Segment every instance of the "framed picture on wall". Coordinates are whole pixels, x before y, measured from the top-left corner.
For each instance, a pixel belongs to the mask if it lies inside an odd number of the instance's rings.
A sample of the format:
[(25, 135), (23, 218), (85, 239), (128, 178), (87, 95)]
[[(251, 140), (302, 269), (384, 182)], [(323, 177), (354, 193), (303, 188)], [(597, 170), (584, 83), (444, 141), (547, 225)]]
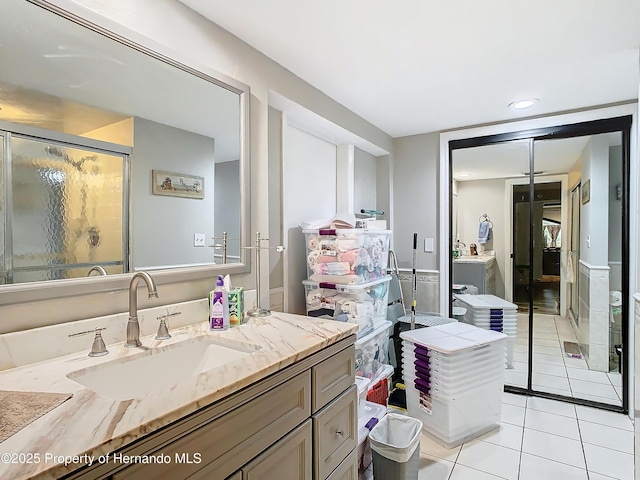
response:
[(589, 202), (590, 200), (590, 180), (588, 180), (582, 185), (581, 190), (581, 201), (583, 205)]
[(204, 199), (204, 177), (157, 170), (152, 170), (152, 193), (156, 195), (174, 196), (181, 197), (199, 199)]

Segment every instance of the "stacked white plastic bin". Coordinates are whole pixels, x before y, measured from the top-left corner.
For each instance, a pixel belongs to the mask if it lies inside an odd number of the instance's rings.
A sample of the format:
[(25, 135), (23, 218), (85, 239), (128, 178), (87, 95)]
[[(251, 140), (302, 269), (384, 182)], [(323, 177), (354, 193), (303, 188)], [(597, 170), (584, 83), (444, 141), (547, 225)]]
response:
[(498, 332), (488, 331), (466, 324), (457, 322), (439, 326), (407, 331), (400, 334), (403, 341), (403, 375), (406, 387), (408, 414), (423, 422), (423, 430), (441, 444), (448, 448), (461, 444), (499, 426), (502, 403), (502, 389), (504, 381), (504, 370), (506, 335)]
[(303, 230), (306, 244), (308, 279), (304, 281), (306, 309), (309, 317), (325, 318), (358, 324), (357, 340), (355, 345), (356, 353), (356, 375), (370, 379), (376, 379), (384, 370), (384, 366), (388, 364), (388, 345), (390, 322), (386, 321), (390, 276), (386, 273), (391, 231), (385, 230), (350, 229), (324, 229), (322, 230)]
[(515, 341), (517, 334), (517, 305), (516, 305), (496, 296), (487, 294), (479, 295), (462, 294), (454, 296), (467, 310), (465, 317), (465, 322), (484, 329), (501, 332), (507, 335), (507, 351), (506, 364), (508, 368), (514, 368), (513, 364)]

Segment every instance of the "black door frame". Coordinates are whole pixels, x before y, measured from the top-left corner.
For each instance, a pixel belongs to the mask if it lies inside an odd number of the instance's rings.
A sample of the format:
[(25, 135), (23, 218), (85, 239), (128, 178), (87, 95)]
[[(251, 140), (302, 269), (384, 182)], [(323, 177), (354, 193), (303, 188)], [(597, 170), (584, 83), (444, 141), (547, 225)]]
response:
[[(449, 141), (449, 191), (453, 191), (453, 151), (455, 150), (508, 142), (518, 140), (529, 140), (529, 193), (530, 199), (534, 198), (534, 156), (533, 147), (535, 141), (568, 138), (617, 132), (622, 133), (622, 166), (623, 170), (622, 193), (622, 295), (622, 329), (623, 345), (621, 357), (622, 373), (622, 406), (614, 405), (535, 390), (532, 388), (533, 366), (533, 336), (529, 334), (527, 388), (504, 385), (505, 392), (534, 396), (628, 414), (629, 369), (630, 365), (628, 352), (631, 347), (629, 337), (630, 293), (629, 284), (630, 204), (630, 150), (632, 115), (547, 127)], [(529, 331), (533, 332), (533, 292), (529, 290), (529, 313), (528, 317)], [(449, 291), (452, 296), (453, 274), (453, 258), (449, 253)], [(529, 255), (533, 263), (533, 223), (530, 227)], [(453, 205), (449, 200), (449, 231), (453, 231)], [(529, 268), (529, 284), (533, 284), (534, 268)], [(453, 251), (453, 240), (449, 234), (449, 252)], [(530, 218), (533, 218), (533, 202), (530, 202)], [(449, 315), (452, 316), (452, 302), (449, 301)]]

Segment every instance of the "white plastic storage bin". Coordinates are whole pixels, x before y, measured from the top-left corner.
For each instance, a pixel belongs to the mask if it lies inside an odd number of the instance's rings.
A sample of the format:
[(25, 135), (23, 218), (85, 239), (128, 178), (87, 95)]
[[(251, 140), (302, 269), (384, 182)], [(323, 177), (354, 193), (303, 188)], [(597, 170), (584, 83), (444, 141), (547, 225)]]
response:
[(381, 279), (358, 285), (344, 285), (304, 280), (307, 316), (330, 319), (357, 324), (359, 328), (357, 335), (360, 338), (384, 323), (386, 318), (389, 288), (391, 277), (387, 276)]
[(507, 335), (509, 338), (507, 342), (507, 355), (506, 362), (507, 368), (513, 368), (513, 355), (515, 343), (515, 339), (517, 336), (517, 305), (496, 296), (487, 294), (479, 295), (462, 294), (455, 296), (457, 303), (467, 309), (465, 316), (465, 322), (486, 330), (491, 330), (501, 332)]
[(327, 229), (323, 230), (304, 230), (306, 244), (308, 276), (311, 281), (348, 285), (367, 283), (386, 277), (386, 272), (391, 231), (385, 230), (345, 229)]
[(503, 333), (486, 330), (467, 324), (452, 323), (434, 327), (402, 332), (403, 372), (407, 393), (407, 407), (409, 415), (422, 421), (424, 430), (445, 447), (451, 448), (499, 426), (502, 402), (502, 389), (504, 381), (504, 362), (507, 336)]
[(383, 419), (387, 412), (386, 408), (381, 405), (366, 401), (368, 402), (364, 402), (363, 408), (358, 410), (358, 447), (359, 469), (359, 478), (364, 479), (366, 470), (372, 462), (372, 454), (368, 438), (370, 430), (374, 426), (372, 421), (373, 417), (379, 421)]
[(388, 354), (389, 332), (391, 325), (391, 321), (385, 321), (383, 324), (367, 335), (355, 341), (355, 375), (372, 379), (378, 375), (382, 367), (388, 364)]
[(370, 380), (364, 377), (356, 376), (355, 379), (355, 384), (358, 390), (358, 397), (359, 401), (358, 406), (358, 410), (364, 407), (365, 402), (368, 391), (371, 384)]

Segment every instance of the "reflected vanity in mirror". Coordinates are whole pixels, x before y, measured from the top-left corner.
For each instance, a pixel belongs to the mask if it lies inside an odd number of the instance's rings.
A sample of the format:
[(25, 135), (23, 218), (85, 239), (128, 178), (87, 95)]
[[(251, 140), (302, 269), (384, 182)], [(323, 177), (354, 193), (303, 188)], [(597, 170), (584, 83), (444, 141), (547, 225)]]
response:
[[(243, 272), (247, 263), (240, 245), (246, 243), (248, 227), (248, 107), (249, 87), (205, 68), (194, 69), (181, 62), (109, 32), (93, 30), (64, 17), (64, 13), (44, 1), (7, 0), (0, 3), (0, 111), (0, 284), (7, 284), (85, 278), (92, 267), (102, 267), (109, 275), (134, 271), (186, 268), (212, 276), (211, 268), (231, 272), (230, 268), (220, 267), (225, 252), (213, 247), (227, 231), (226, 261)], [(151, 172), (163, 172), (164, 178), (157, 183)]]

